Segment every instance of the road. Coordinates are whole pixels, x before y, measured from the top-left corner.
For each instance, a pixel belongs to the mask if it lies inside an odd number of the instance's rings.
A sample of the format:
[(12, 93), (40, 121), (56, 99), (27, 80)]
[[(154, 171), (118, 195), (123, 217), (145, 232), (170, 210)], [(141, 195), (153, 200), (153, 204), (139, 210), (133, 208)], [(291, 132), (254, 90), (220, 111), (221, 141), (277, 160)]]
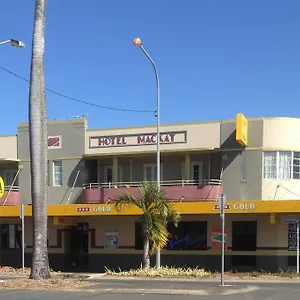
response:
[[(224, 287), (219, 287), (216, 283), (180, 282), (173, 282), (163, 281), (157, 282), (146, 280), (148, 281), (109, 280), (97, 281), (92, 287), (77, 292), (47, 291), (24, 291), (0, 290), (0, 299), (13, 300), (29, 299), (36, 300), (40, 299), (47, 300), (59, 299), (62, 300), (81, 300), (84, 298), (88, 300), (140, 300), (141, 298), (144, 300), (179, 300), (188, 299), (195, 300), (200, 298), (206, 300), (222, 300), (226, 299), (235, 300), (278, 300), (282, 299), (295, 300), (299, 300), (300, 290), (300, 284), (291, 282), (281, 283), (261, 283), (257, 282), (247, 283), (228, 282), (229, 285), (233, 284), (235, 285)], [(199, 291), (200, 293), (196, 295), (175, 295), (177, 291), (182, 291), (182, 293), (192, 291)], [(168, 295), (171, 291), (175, 294)], [(165, 295), (160, 294), (165, 292)]]

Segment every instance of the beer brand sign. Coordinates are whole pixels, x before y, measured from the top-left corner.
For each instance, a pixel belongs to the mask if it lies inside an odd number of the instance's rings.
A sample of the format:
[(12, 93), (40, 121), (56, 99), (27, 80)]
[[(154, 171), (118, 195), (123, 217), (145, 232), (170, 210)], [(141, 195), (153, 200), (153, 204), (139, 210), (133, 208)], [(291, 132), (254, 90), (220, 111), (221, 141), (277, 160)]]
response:
[[(102, 148), (115, 147), (134, 146), (155, 145), (157, 142), (157, 133), (144, 133), (142, 134), (115, 135), (111, 136), (93, 136), (89, 138), (89, 148)], [(160, 133), (160, 144), (179, 144), (187, 142), (187, 131), (178, 131), (174, 132), (164, 132)]]

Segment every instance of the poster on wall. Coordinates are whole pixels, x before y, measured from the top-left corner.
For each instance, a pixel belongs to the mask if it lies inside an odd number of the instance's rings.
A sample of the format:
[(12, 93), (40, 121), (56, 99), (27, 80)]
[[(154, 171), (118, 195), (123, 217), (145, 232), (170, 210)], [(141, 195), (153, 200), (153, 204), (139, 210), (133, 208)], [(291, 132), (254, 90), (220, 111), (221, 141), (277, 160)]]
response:
[(288, 224), (288, 250), (291, 251), (296, 251), (297, 249), (297, 225), (295, 224)]
[[(211, 249), (221, 249), (222, 247), (222, 228), (220, 227), (216, 227), (212, 228), (212, 234)], [(226, 227), (225, 229), (225, 236), (224, 234), (225, 242), (225, 249), (227, 249), (227, 236)]]
[(104, 248), (118, 248), (118, 230), (116, 229), (110, 229), (106, 228), (104, 232)]

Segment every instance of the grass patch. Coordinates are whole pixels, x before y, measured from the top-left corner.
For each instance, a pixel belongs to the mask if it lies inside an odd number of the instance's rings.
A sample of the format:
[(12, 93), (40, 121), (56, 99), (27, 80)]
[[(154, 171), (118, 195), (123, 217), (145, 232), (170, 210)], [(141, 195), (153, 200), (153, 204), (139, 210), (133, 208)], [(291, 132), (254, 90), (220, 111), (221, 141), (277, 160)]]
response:
[[(107, 276), (130, 277), (146, 277), (177, 278), (194, 278), (217, 279), (221, 276), (219, 272), (211, 272), (206, 270), (202, 268), (179, 268), (173, 267), (163, 266), (159, 269), (153, 268), (148, 269), (144, 269), (141, 267), (137, 269), (132, 269), (128, 271), (123, 271), (120, 269), (117, 271), (109, 269), (105, 267), (105, 273)], [(286, 271), (288, 272), (281, 271), (274, 273), (267, 272), (263, 270), (250, 272), (240, 272), (232, 270), (225, 272), (225, 278), (231, 280), (285, 280), (300, 279), (300, 275), (293, 271)]]
[(111, 270), (105, 267), (105, 271), (106, 275), (115, 276), (140, 277), (138, 276), (147, 277), (207, 277), (211, 275), (212, 274), (204, 269), (196, 268), (179, 268), (164, 266), (162, 266), (162, 267), (158, 269), (156, 268), (144, 269), (141, 267), (137, 269), (132, 269), (128, 271), (124, 271), (120, 270), (119, 271)]

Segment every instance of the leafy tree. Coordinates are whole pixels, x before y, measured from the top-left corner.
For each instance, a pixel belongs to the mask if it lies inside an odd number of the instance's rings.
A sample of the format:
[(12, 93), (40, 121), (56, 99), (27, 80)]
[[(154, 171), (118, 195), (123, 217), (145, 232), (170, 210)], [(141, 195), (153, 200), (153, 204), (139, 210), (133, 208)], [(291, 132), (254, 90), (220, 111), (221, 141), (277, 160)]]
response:
[(136, 198), (129, 193), (125, 193), (118, 196), (116, 204), (116, 209), (120, 209), (125, 206), (129, 206), (133, 205), (139, 208), (143, 212), (139, 220), (142, 227), (144, 241), (143, 256), (143, 267), (146, 269), (150, 268), (150, 256), (154, 250), (163, 248), (167, 244), (169, 235), (166, 226), (166, 222), (171, 221), (176, 227), (180, 220), (180, 214), (166, 198), (164, 189), (158, 189), (156, 183), (151, 181), (147, 181), (142, 183), (139, 188), (140, 192), (140, 197)]

